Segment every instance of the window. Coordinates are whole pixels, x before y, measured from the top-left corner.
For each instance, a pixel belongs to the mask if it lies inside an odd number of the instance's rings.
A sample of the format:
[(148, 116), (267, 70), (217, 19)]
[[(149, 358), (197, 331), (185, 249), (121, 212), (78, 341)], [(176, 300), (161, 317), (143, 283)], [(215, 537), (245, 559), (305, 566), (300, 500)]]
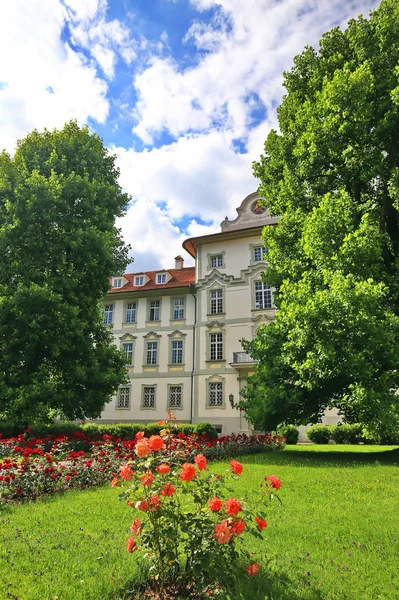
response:
[(104, 308), (104, 324), (109, 325), (113, 323), (113, 305), (111, 304), (109, 305), (105, 305)]
[(120, 387), (117, 399), (117, 404), (116, 408), (130, 408), (130, 388), (128, 387)]
[(214, 333), (210, 335), (210, 360), (223, 360), (223, 333)]
[(143, 286), (144, 284), (144, 275), (140, 275), (135, 277), (135, 286)]
[(272, 293), (271, 289), (262, 281), (255, 281), (255, 309), (269, 309), (273, 307)]
[(223, 255), (216, 255), (211, 257), (211, 267), (214, 268), (223, 267)]
[(212, 382), (214, 383), (209, 383), (209, 406), (223, 406), (223, 386), (222, 382)]
[(126, 364), (131, 365), (133, 362), (133, 343), (131, 342), (127, 342), (129, 343), (124, 343), (122, 344), (122, 348), (125, 353), (126, 357)]
[(152, 342), (147, 342), (146, 359), (146, 364), (149, 365), (157, 365), (158, 359), (158, 342), (156, 341), (150, 341)]
[(158, 300), (150, 302), (149, 317), (149, 321), (159, 321), (160, 319), (160, 302), (161, 301)]
[(135, 323), (136, 321), (136, 312), (137, 306), (136, 302), (132, 302), (134, 303), (128, 303), (126, 309), (126, 323)]
[(159, 284), (165, 284), (167, 281), (167, 274), (165, 273), (158, 273), (156, 277), (156, 283)]
[(114, 278), (112, 283), (112, 287), (115, 288), (121, 288), (122, 286), (122, 278)]
[(255, 262), (265, 260), (267, 251), (265, 247), (259, 246), (253, 248), (253, 257)]
[(142, 407), (145, 408), (155, 408), (155, 386), (144, 386), (143, 389)]
[(170, 386), (169, 388), (169, 392), (168, 407), (171, 409), (178, 408), (182, 408), (182, 387), (183, 386), (180, 385), (176, 386)]
[(216, 290), (212, 290), (210, 293), (210, 313), (213, 314), (219, 314), (223, 312), (223, 291), (220, 289)]
[(184, 319), (184, 300), (185, 299), (182, 298), (178, 299), (174, 299), (173, 302), (173, 320), (179, 320)]
[(172, 341), (172, 358), (171, 360), (172, 364), (182, 364), (183, 362), (183, 341), (179, 340), (175, 341)]

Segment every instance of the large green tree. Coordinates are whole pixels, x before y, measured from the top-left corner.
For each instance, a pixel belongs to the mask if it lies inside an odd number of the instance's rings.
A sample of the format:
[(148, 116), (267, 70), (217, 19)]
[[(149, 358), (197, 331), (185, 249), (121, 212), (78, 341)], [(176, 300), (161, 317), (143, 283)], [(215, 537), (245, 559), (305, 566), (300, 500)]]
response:
[(245, 347), (260, 362), (258, 373), (250, 378), (242, 406), (252, 421), (270, 430), (281, 421), (301, 423), (318, 420), (326, 407), (338, 407), (349, 421), (360, 421), (380, 433), (398, 425), (399, 403), (399, 219), (399, 3), (395, 0), (384, 0), (368, 19), (361, 17), (351, 21), (345, 31), (335, 28), (322, 37), (318, 51), (309, 47), (294, 59), (294, 67), (283, 77), (287, 92), (278, 110), (279, 132), (271, 131), (266, 141), (264, 153), (254, 167), (254, 175), (261, 179), (260, 191), (271, 214), (281, 216), (278, 226), (266, 228), (263, 235), (270, 265), (265, 274), (266, 281), (276, 289), (277, 317), (270, 326), (261, 328), (256, 339)]
[(47, 413), (51, 409), (70, 418), (97, 417), (117, 387), (125, 378), (124, 356), (113, 346), (111, 331), (103, 323), (100, 301), (109, 289), (109, 275), (124, 271), (127, 261), (127, 250), (115, 225), (115, 218), (124, 214), (129, 198), (121, 190), (114, 158), (104, 147), (100, 137), (70, 121), (62, 130), (34, 132), (18, 143), (14, 157), (2, 152), (0, 157), (0, 415), (4, 418), (26, 421)]

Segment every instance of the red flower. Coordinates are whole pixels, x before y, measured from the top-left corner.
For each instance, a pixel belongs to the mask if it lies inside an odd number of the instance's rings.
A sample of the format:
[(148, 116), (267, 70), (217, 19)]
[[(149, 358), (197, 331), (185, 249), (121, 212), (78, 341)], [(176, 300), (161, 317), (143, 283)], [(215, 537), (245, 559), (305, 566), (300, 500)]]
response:
[(238, 500), (234, 498), (230, 498), (225, 501), (225, 506), (226, 512), (230, 515), (235, 515), (242, 510), (242, 506)]
[(138, 532), (140, 528), (141, 524), (140, 518), (136, 518), (132, 523), (130, 530), (134, 536), (135, 535), (138, 533)]
[(66, 477), (65, 475), (65, 481), (68, 481), (66, 482), (70, 481), (71, 477), (72, 476), (67, 475)]
[(271, 487), (277, 490), (279, 490), (281, 487), (281, 482), (277, 476), (273, 475), (270, 475), (265, 478), (270, 483)]
[(233, 461), (230, 461), (230, 465), (233, 471), (236, 475), (240, 475), (242, 473), (243, 469), (243, 467), (241, 463), (235, 460), (231, 460)]
[(167, 497), (167, 496), (171, 496), (174, 494), (175, 490), (174, 486), (171, 484), (165, 484), (160, 492), (161, 495)]
[(183, 481), (190, 481), (194, 478), (196, 473), (194, 465), (193, 465), (189, 463), (184, 463), (182, 466), (182, 470), (180, 474), (180, 479)]
[(137, 549), (136, 544), (136, 542), (134, 538), (130, 537), (127, 541), (127, 548), (128, 552), (132, 553), (133, 552)]
[(199, 454), (194, 457), (194, 461), (200, 471), (206, 469), (207, 465), (207, 461), (206, 457), (201, 454)]
[(151, 486), (154, 481), (154, 477), (150, 469), (149, 471), (148, 469), (147, 473), (139, 477), (142, 485), (145, 486)]
[(245, 523), (242, 519), (238, 519), (238, 520), (233, 521), (231, 525), (233, 535), (239, 535), (244, 532), (244, 531), (246, 527)]
[(211, 508), (209, 509), (215, 512), (219, 512), (222, 506), (222, 502), (219, 498), (215, 497), (214, 497), (210, 499), (208, 503), (208, 507)]
[(154, 435), (149, 438), (149, 445), (151, 449), (151, 450), (155, 451), (163, 449), (165, 444), (164, 443), (163, 439), (158, 435)]
[(135, 440), (139, 441), (140, 440), (144, 437), (145, 433), (142, 431), (140, 431), (135, 434)]
[(261, 519), (260, 517), (256, 516), (255, 518), (255, 522), (256, 520), (258, 530), (261, 531), (268, 526), (266, 521)]
[(118, 477), (114, 477), (112, 480), (110, 485), (113, 487), (117, 487), (119, 483), (119, 481)]
[(145, 512), (148, 510), (148, 502), (145, 500), (141, 500), (136, 506), (137, 509), (142, 511)]
[(161, 505), (161, 503), (160, 498), (156, 495), (154, 495), (149, 498), (148, 505), (149, 510), (154, 511), (158, 509)]
[(219, 544), (225, 543), (229, 542), (232, 536), (232, 530), (230, 526), (228, 524), (228, 519), (224, 520), (219, 524), (215, 524), (215, 531), (214, 536), (217, 540)]
[(170, 472), (170, 468), (167, 464), (163, 463), (156, 467), (156, 471), (161, 474), (166, 474), (166, 473)]
[(124, 464), (126, 465), (123, 465), (119, 468), (120, 474), (122, 478), (123, 479), (127, 481), (131, 480), (133, 477), (133, 472), (130, 465), (128, 464)]
[(145, 437), (144, 439), (140, 439), (137, 443), (134, 450), (137, 456), (141, 458), (144, 458), (150, 454), (151, 450), (149, 446), (148, 440)]
[(248, 566), (246, 570), (247, 574), (251, 577), (255, 576), (258, 573), (259, 569), (259, 565), (258, 563), (254, 563), (254, 564)]

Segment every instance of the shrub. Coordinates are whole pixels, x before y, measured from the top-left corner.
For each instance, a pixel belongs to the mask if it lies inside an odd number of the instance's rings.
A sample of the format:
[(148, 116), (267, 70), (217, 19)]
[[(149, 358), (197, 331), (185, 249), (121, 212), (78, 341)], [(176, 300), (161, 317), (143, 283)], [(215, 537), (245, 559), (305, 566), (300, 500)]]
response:
[(362, 425), (358, 424), (354, 424), (342, 423), (334, 426), (330, 426), (330, 432), (331, 438), (335, 443), (340, 444), (357, 444), (363, 441), (363, 432)]
[(331, 438), (331, 426), (319, 424), (309, 427), (306, 431), (306, 435), (310, 441), (316, 444), (328, 444)]
[(196, 424), (196, 433), (199, 435), (207, 435), (213, 439), (217, 439), (218, 435), (216, 430), (210, 423), (206, 422), (200, 422)]
[(297, 444), (299, 435), (299, 433), (296, 427), (297, 426), (281, 423), (277, 428), (277, 429), (276, 433), (281, 436), (284, 436), (286, 439), (286, 443), (289, 444)]

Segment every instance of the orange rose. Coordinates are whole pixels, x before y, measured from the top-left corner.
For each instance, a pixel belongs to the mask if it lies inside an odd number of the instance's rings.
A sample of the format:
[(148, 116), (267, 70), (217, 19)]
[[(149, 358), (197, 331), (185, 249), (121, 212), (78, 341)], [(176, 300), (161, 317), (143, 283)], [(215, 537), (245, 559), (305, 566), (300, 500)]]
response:
[(151, 450), (149, 446), (147, 438), (143, 438), (138, 441), (136, 445), (134, 450), (137, 456), (141, 458), (144, 458), (150, 454)]
[(151, 449), (151, 450), (156, 451), (163, 449), (165, 445), (163, 439), (158, 435), (154, 435), (149, 438), (149, 445)]

